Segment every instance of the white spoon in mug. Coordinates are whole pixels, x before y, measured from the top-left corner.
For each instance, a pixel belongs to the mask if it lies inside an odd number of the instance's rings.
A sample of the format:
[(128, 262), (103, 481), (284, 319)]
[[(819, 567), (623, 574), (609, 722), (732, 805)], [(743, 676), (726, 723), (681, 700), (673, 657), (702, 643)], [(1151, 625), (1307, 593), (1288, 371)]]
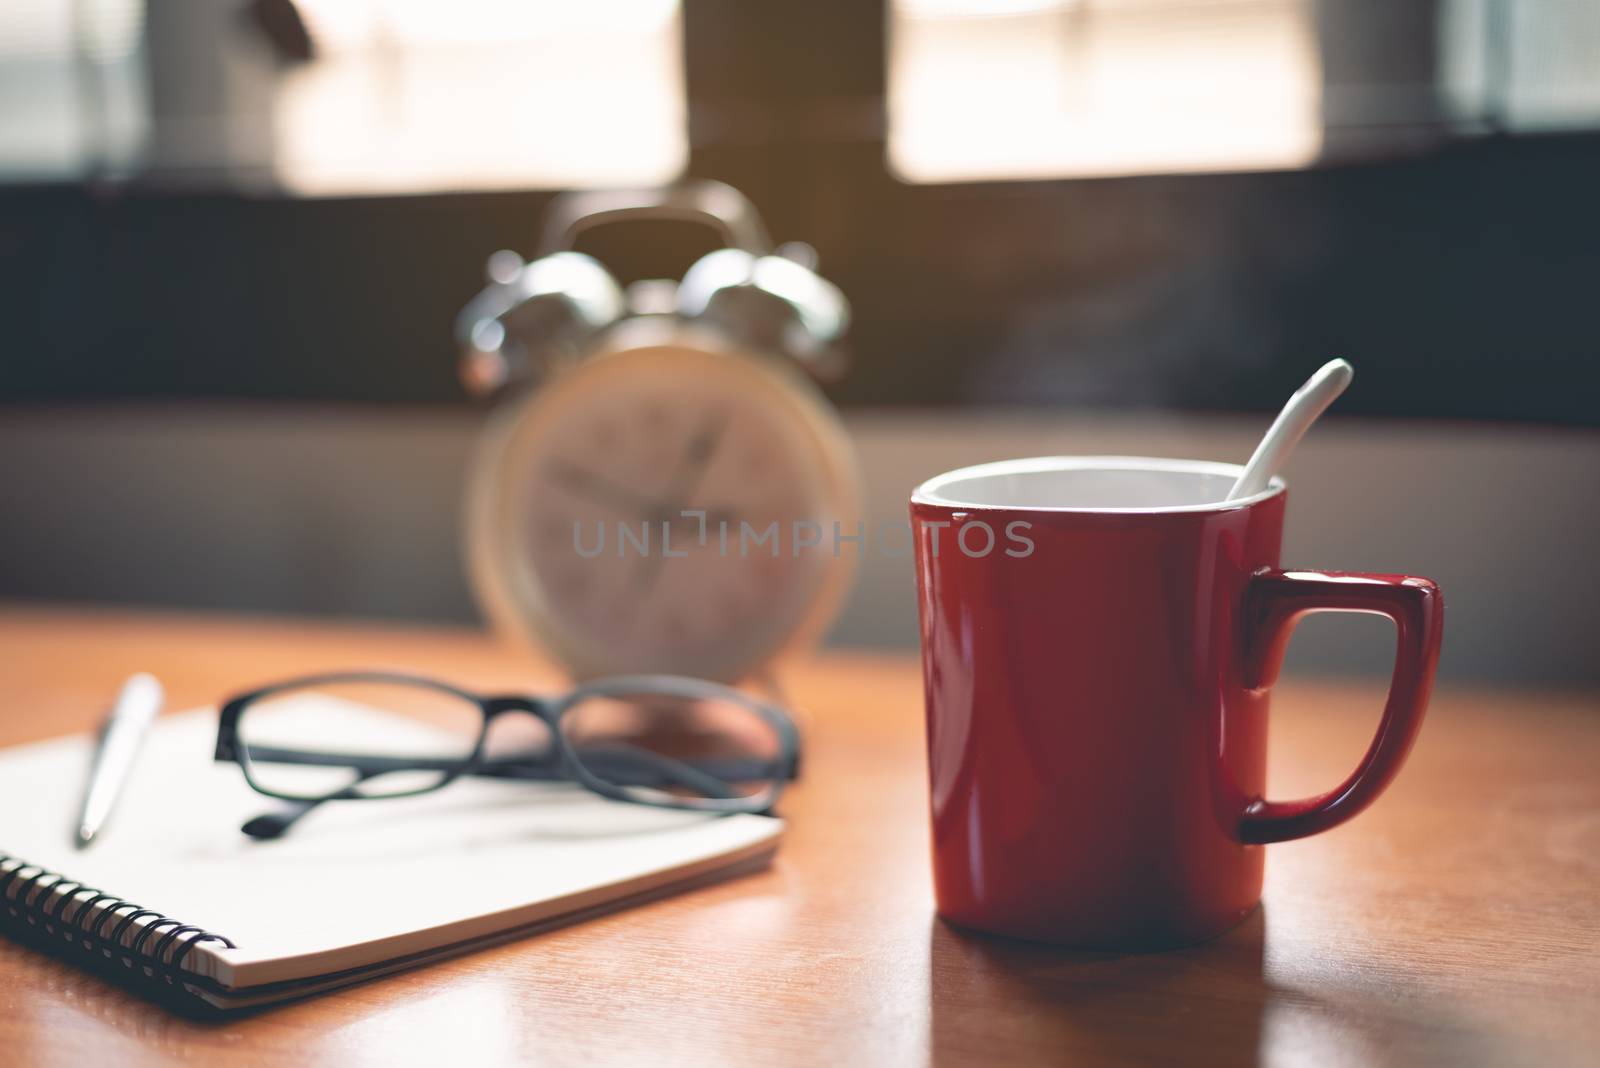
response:
[(1325, 364), (1294, 393), (1274, 421), (1225, 499), (1231, 501), (1251, 496), (1265, 489), (1273, 476), (1283, 465), (1304, 434), (1329, 405), (1346, 389), (1353, 377), (1353, 365), (1342, 359), (1334, 359)]

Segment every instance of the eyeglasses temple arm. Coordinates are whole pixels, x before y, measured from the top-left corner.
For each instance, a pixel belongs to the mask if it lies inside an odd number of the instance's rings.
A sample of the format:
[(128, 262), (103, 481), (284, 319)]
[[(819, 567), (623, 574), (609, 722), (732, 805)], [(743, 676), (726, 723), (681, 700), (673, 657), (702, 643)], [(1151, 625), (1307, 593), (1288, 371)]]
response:
[(283, 836), (300, 819), (325, 802), (357, 796), (353, 791), (362, 783), (385, 772), (360, 771), (352, 782), (340, 790), (319, 798), (288, 802), (279, 812), (262, 814), (248, 820), (240, 827), (243, 833), (256, 840), (270, 840)]

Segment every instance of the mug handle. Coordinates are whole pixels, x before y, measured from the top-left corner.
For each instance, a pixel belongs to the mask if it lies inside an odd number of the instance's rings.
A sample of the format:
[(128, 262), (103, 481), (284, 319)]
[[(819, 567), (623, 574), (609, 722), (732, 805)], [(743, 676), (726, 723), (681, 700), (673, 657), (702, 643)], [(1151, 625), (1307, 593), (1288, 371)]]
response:
[(1380, 614), (1393, 620), (1397, 629), (1397, 651), (1387, 701), (1375, 737), (1355, 771), (1338, 788), (1317, 796), (1283, 803), (1256, 798), (1245, 810), (1239, 833), (1245, 844), (1264, 844), (1301, 838), (1333, 828), (1366, 808), (1393, 781), (1418, 734), (1432, 687), (1441, 646), (1443, 601), (1439, 588), (1428, 579), (1410, 576), (1326, 571), (1265, 569), (1251, 576), (1245, 598), (1243, 683), (1248, 690), (1266, 690), (1276, 679), (1295, 624), (1305, 614), (1328, 611)]

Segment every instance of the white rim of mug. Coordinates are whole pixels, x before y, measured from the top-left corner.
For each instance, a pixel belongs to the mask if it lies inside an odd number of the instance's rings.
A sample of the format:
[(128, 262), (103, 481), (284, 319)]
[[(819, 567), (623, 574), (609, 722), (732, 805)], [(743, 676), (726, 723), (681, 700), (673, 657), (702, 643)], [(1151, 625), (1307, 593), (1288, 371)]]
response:
[(1124, 456), (1044, 456), (991, 462), (952, 470), (933, 477), (915, 488), (911, 503), (946, 508), (997, 511), (1084, 514), (1156, 514), (1230, 511), (1254, 505), (1284, 492), (1288, 483), (1280, 476), (1274, 476), (1265, 489), (1253, 495), (1235, 500), (1186, 505), (1143, 507), (1096, 507), (979, 503), (940, 496), (941, 489), (951, 483), (967, 479), (1074, 470), (1131, 471), (1216, 475), (1237, 480), (1245, 465), (1216, 461)]

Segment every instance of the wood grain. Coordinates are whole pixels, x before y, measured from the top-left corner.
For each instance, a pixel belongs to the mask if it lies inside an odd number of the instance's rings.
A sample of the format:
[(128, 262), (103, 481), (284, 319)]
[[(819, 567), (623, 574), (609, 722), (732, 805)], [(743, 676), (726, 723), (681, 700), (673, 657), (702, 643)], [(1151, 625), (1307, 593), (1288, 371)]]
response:
[[(420, 1063), (949, 1064), (975, 1062), (1370, 1064), (1593, 1063), (1600, 1027), (1600, 696), (1440, 690), (1415, 754), (1393, 791), (1350, 825), (1310, 840), (1271, 847), (1265, 905), (1246, 925), (1209, 944), (1163, 955), (1090, 955), (961, 935), (933, 918), (927, 872), (919, 676), (912, 658), (831, 653), (791, 669), (784, 678), (807, 719), (807, 778), (785, 800), (793, 831), (772, 871), (327, 997), (217, 1024), (183, 1021), (36, 953), (0, 942), (0, 1059), (8, 1063), (405, 1064)], [(557, 686), (549, 668), (468, 630), (16, 608), (0, 611), (0, 744), (89, 728), (123, 676), (141, 668), (161, 676), (176, 708), (209, 702), (254, 682), (326, 667), (402, 666), (489, 688)], [(1284, 796), (1327, 788), (1352, 766), (1378, 717), (1379, 689), (1287, 679), (1279, 687), (1272, 758), (1274, 791)]]

